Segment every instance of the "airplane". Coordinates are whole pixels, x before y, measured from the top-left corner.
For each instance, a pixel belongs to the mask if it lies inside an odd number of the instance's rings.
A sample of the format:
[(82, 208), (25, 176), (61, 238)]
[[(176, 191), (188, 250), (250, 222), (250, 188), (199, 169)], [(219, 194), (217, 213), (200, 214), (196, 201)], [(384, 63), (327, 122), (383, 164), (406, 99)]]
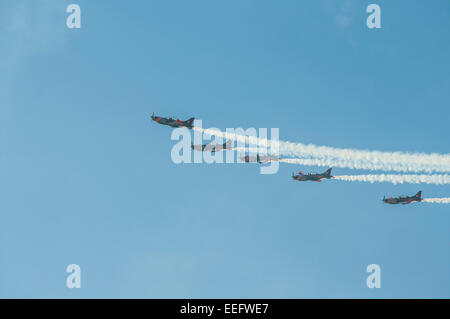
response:
[(256, 162), (260, 164), (265, 163), (272, 161), (278, 161), (279, 159), (279, 157), (275, 156), (261, 156), (258, 154), (257, 153), (256, 157), (247, 155), (243, 158), (241, 158), (241, 160), (247, 163), (252, 162)]
[(421, 198), (422, 191), (417, 192), (414, 196), (402, 196), (395, 198), (392, 197), (388, 198), (383, 197), (382, 201), (385, 203), (390, 204), (398, 204), (400, 203), (404, 205), (406, 204), (410, 204), (412, 202), (420, 202), (424, 199)]
[(334, 177), (331, 175), (332, 168), (329, 168), (328, 170), (323, 173), (319, 174), (320, 173), (313, 173), (304, 174), (300, 171), (299, 170), (298, 175), (294, 175), (294, 173), (293, 172), (292, 177), (294, 180), (301, 181), (312, 181), (321, 182), (322, 179), (330, 179)]
[(222, 144), (205, 144), (193, 145), (192, 143), (191, 147), (193, 150), (202, 151), (208, 151), (215, 152), (223, 150), (227, 150), (232, 149), (232, 142), (233, 141), (229, 140), (228, 141)]
[(176, 120), (171, 117), (170, 118), (166, 118), (158, 116), (155, 116), (153, 112), (151, 119), (160, 124), (167, 125), (176, 128), (181, 127), (185, 127), (189, 129), (193, 129), (193, 121), (196, 119), (193, 117), (185, 121), (180, 121), (182, 120), (176, 119)]

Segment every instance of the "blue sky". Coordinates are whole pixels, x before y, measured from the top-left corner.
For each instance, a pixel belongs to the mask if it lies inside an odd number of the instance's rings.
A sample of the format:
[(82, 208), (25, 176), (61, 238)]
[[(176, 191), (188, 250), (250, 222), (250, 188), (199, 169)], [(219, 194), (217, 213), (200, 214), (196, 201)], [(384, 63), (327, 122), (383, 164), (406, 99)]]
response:
[[(63, 298), (305, 298), (411, 298), (450, 298), (449, 206), (436, 204), (382, 205), (382, 195), (414, 194), (422, 188), (424, 197), (448, 197), (449, 186), (375, 184), (340, 182), (295, 184), (290, 178), (292, 170), (315, 171), (323, 168), (282, 165), (277, 175), (260, 175), (258, 165), (174, 164), (171, 160), (171, 129), (149, 121), (150, 113), (202, 119), (204, 127), (280, 128), (280, 139), (320, 145), (394, 151), (449, 153), (450, 49), (450, 2), (442, 0), (429, 3), (414, 1), (205, 1), (75, 1), (82, 9), (82, 29), (72, 31), (66, 27), (66, 8), (72, 1), (42, 0), (38, 1), (10, 0), (0, 2), (0, 281), (0, 298)], [(366, 6), (372, 2), (381, 5), (382, 30), (369, 30), (366, 26)], [(82, 289), (67, 289), (65, 268), (75, 262), (82, 270)], [(366, 288), (366, 266), (373, 263), (381, 265), (382, 289)], [(367, 173), (336, 168), (334, 174)]]

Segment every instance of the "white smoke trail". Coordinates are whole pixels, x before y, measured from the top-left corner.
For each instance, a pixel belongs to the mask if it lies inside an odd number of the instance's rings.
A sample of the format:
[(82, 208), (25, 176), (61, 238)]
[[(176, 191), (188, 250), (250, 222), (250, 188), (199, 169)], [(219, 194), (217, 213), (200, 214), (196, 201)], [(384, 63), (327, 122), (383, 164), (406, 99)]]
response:
[(383, 182), (387, 182), (395, 184), (411, 183), (412, 184), (433, 184), (437, 185), (450, 184), (450, 175), (411, 175), (380, 174), (379, 174), (375, 175), (350, 175), (334, 176), (335, 179), (344, 181), (371, 182), (369, 183)]
[[(279, 151), (280, 155), (305, 158), (305, 160), (318, 161), (323, 166), (343, 167), (355, 169), (361, 169), (408, 172), (450, 172), (450, 154), (431, 154), (417, 153), (387, 152), (364, 150), (335, 148), (325, 146), (307, 145), (300, 143), (296, 143), (279, 141)], [(234, 140), (244, 144), (250, 144), (262, 147), (266, 147), (272, 142), (268, 139), (223, 132), (195, 127), (193, 129), (209, 135), (220, 136), (224, 138)]]
[(426, 198), (422, 200), (422, 202), (435, 203), (450, 204), (450, 198)]
[[(279, 161), (285, 163), (311, 166), (328, 167), (332, 167), (347, 168), (349, 167), (347, 162), (342, 160), (332, 159), (322, 159), (312, 158), (308, 159), (288, 158), (283, 158)], [(360, 167), (350, 167), (353, 168), (362, 168)]]
[[(411, 183), (412, 184), (433, 184), (437, 185), (450, 184), (450, 175), (443, 174), (423, 175), (416, 175), (412, 174), (408, 175), (384, 174), (371, 174), (367, 175), (349, 175), (335, 176), (335, 179), (346, 181), (352, 181), (376, 183), (379, 182), (387, 182), (395, 184)], [(286, 163), (313, 166), (336, 167), (347, 167), (344, 162), (330, 160), (312, 159), (303, 159), (283, 158), (278, 161)], [(242, 152), (246, 152), (257, 153), (259, 149), (255, 148), (236, 147), (234, 150)]]

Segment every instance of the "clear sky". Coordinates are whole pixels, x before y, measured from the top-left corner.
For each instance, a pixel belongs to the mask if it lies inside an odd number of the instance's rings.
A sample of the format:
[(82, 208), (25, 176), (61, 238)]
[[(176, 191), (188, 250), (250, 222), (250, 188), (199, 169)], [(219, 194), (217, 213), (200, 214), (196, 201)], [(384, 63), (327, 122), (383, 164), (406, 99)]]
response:
[[(290, 179), (291, 171), (320, 171), (324, 168), (282, 165), (276, 175), (261, 175), (257, 164), (174, 164), (171, 160), (171, 128), (150, 121), (151, 112), (186, 119), (192, 116), (202, 119), (204, 127), (280, 128), (280, 139), (328, 146), (397, 151), (449, 153), (450, 81), (450, 2), (446, 0), (426, 1), (347, 0), (337, 1), (270, 1), (252, 0), (209, 1), (2, 0), (0, 10), (0, 297), (63, 298), (119, 297), (128, 298), (251, 298), (292, 298), (315, 297), (334, 298), (450, 297), (450, 206), (437, 204), (385, 205), (379, 200), (385, 195), (411, 195), (422, 189), (424, 197), (449, 197), (449, 186), (373, 184), (333, 181), (321, 183), (296, 183)], [(73, 2), (81, 5), (82, 29), (66, 28), (66, 6)], [(66, 266), (73, 263), (82, 267), (82, 289), (66, 288)], [(366, 28), (366, 6), (371, 3), (380, 4), (382, 29)], [(381, 289), (369, 289), (366, 285), (366, 266), (373, 263), (381, 265)], [(335, 175), (367, 172), (335, 168)]]

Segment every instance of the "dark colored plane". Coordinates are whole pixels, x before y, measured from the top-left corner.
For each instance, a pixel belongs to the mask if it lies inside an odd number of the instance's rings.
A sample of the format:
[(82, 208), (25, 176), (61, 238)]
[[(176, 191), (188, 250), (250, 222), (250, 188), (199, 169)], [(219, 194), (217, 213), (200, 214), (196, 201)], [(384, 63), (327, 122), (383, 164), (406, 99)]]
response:
[(321, 182), (322, 179), (330, 179), (334, 177), (331, 175), (332, 168), (329, 168), (328, 170), (323, 173), (319, 174), (320, 173), (313, 173), (303, 174), (300, 170), (297, 175), (292, 174), (292, 178), (299, 181), (312, 181)]
[(400, 204), (400, 203), (404, 205), (406, 204), (410, 204), (412, 202), (420, 202), (424, 199), (421, 198), (422, 191), (417, 192), (414, 196), (402, 196), (395, 198), (392, 197), (388, 198), (383, 197), (382, 201), (385, 203), (390, 204)]
[(252, 163), (256, 162), (260, 164), (265, 163), (267, 163), (273, 161), (278, 161), (279, 159), (279, 157), (275, 156), (261, 156), (258, 154), (257, 153), (256, 157), (247, 155), (243, 158), (241, 158), (244, 162), (248, 163)]
[(229, 140), (228, 141), (222, 144), (207, 144), (191, 145), (191, 147), (193, 150), (202, 151), (208, 151), (215, 152), (223, 150), (228, 150), (232, 149), (232, 142), (233, 141)]
[(152, 113), (151, 119), (160, 124), (167, 125), (176, 128), (181, 127), (185, 127), (189, 129), (193, 129), (193, 121), (196, 119), (193, 117), (185, 121), (182, 121), (178, 119), (160, 117), (153, 114)]

